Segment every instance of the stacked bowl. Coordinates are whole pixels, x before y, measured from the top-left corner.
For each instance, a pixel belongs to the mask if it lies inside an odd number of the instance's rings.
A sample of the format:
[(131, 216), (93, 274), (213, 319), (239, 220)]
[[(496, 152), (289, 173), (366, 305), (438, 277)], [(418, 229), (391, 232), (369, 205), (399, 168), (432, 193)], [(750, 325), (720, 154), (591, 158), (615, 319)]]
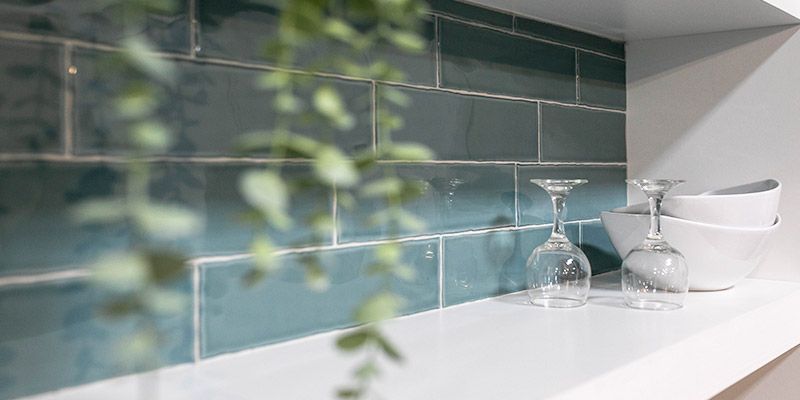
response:
[[(731, 287), (743, 279), (758, 266), (766, 254), (770, 237), (779, 228), (781, 220), (777, 212), (781, 188), (780, 182), (770, 179), (724, 189), (705, 192), (698, 195), (681, 195), (664, 198), (662, 208), (661, 227), (665, 239), (685, 256), (689, 270), (689, 290), (719, 290)], [(601, 219), (614, 247), (623, 259), (634, 247), (641, 244), (648, 232), (650, 220), (648, 204), (641, 203), (601, 213)]]

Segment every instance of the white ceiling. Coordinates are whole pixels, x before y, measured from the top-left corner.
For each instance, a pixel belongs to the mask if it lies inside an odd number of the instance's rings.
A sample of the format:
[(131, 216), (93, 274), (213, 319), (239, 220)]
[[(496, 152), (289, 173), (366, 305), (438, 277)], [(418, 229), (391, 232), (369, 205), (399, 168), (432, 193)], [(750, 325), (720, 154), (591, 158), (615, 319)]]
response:
[(655, 38), (800, 23), (800, 0), (579, 0), (466, 0), (474, 3), (590, 32), (615, 39), (628, 41)]

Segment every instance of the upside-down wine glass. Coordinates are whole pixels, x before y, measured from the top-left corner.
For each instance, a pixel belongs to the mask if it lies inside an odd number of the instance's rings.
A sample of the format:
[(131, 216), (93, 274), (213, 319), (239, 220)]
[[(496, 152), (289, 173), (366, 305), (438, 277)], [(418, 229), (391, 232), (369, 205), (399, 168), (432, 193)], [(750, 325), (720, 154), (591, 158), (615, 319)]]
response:
[(649, 231), (643, 243), (629, 252), (622, 263), (622, 286), (625, 302), (629, 307), (650, 310), (672, 310), (681, 308), (688, 290), (688, 270), (684, 256), (664, 239), (661, 232), (660, 217), (662, 200), (667, 192), (685, 181), (675, 180), (634, 179), (625, 181), (638, 187), (647, 195), (650, 211), (650, 226)]
[(534, 250), (529, 258), (526, 266), (528, 293), (531, 304), (544, 307), (555, 307), (560, 308), (577, 307), (585, 304), (590, 287), (591, 271), (590, 263), (581, 249), (570, 242), (565, 233), (563, 221), (567, 196), (573, 188), (588, 182), (584, 179), (532, 179), (531, 182), (539, 186), (549, 193), (552, 201), (554, 216), (552, 232), (550, 238)]

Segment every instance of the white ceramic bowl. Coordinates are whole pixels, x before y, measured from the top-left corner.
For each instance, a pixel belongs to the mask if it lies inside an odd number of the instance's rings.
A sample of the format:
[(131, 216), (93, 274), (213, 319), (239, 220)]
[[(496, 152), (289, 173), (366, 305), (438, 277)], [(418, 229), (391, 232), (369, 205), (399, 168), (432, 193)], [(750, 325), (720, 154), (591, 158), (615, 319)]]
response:
[[(775, 217), (773, 225), (765, 228), (738, 228), (695, 222), (662, 215), (661, 224), (665, 239), (685, 256), (688, 265), (690, 290), (719, 290), (731, 287), (747, 276), (762, 260), (767, 250), (770, 237), (780, 225), (780, 216)], [(618, 209), (611, 212), (602, 212), (601, 219), (614, 247), (623, 258), (635, 247), (643, 241), (649, 228), (649, 215), (617, 212), (625, 209)]]
[[(734, 227), (761, 227), (766, 228), (773, 225), (777, 213), (781, 189), (781, 183), (776, 180), (770, 179), (728, 188), (705, 192), (698, 195), (678, 195), (665, 198), (662, 204), (662, 215), (670, 216), (687, 220)], [(627, 207), (624, 212), (645, 214), (649, 212), (646, 202)]]

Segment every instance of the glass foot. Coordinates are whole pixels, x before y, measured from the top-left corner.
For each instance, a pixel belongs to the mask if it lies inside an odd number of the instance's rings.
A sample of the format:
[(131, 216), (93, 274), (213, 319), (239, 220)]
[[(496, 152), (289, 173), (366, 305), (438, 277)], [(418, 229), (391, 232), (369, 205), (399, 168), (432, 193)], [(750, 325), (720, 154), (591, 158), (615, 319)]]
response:
[(680, 303), (675, 303), (666, 301), (652, 300), (637, 300), (635, 301), (626, 301), (626, 303), (629, 307), (646, 310), (665, 311), (675, 310), (683, 307)]
[(583, 299), (578, 299), (563, 297), (539, 297), (530, 299), (530, 303), (537, 306), (549, 308), (571, 308), (583, 306), (587, 302)]

